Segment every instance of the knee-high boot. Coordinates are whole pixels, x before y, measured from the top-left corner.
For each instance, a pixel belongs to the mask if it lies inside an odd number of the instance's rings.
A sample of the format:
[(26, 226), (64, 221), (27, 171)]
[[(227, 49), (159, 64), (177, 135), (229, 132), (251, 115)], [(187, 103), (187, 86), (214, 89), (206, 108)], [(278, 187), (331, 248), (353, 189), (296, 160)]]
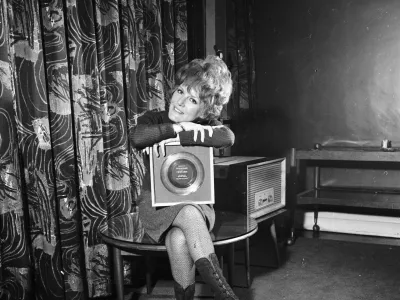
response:
[(205, 282), (210, 285), (211, 288), (215, 294), (215, 299), (230, 299), (239, 300), (237, 296), (234, 293), (232, 289), (224, 277), (221, 269), (216, 255), (213, 253), (209, 255), (209, 258), (205, 257), (198, 259), (195, 263), (197, 269)]
[(195, 283), (193, 283), (184, 289), (178, 282), (174, 281), (174, 286), (175, 298), (178, 300), (192, 300), (194, 299), (195, 289)]

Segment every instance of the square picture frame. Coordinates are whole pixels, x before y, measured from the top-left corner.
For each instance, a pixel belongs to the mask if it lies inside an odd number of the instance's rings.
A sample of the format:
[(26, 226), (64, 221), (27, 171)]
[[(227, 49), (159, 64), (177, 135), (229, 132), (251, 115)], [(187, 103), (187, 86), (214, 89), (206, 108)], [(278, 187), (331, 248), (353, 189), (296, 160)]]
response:
[(215, 204), (214, 187), (214, 177), (213, 148), (201, 146), (182, 146), (178, 143), (165, 144), (166, 156), (158, 155), (150, 147), (150, 167), (151, 185), (152, 207), (170, 206), (182, 203), (211, 204)]

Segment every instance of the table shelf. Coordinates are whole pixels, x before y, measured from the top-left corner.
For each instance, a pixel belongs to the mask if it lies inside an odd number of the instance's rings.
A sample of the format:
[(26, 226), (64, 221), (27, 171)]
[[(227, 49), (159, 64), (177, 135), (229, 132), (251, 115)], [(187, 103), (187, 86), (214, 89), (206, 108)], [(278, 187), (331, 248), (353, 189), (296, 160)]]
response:
[(374, 191), (368, 191), (364, 190), (362, 191), (343, 189), (310, 189), (298, 194), (297, 199), (297, 205), (316, 205), (314, 204), (323, 205), (336, 206), (357, 207), (381, 209), (396, 209), (400, 210), (400, 194), (392, 192)]
[(345, 161), (359, 161), (382, 162), (400, 162), (400, 151), (395, 151), (391, 152), (387, 151), (383, 151), (379, 148), (374, 147), (362, 148), (347, 148), (331, 147), (324, 149), (320, 150), (312, 149), (303, 149), (295, 150), (295, 159), (300, 160), (306, 160)]

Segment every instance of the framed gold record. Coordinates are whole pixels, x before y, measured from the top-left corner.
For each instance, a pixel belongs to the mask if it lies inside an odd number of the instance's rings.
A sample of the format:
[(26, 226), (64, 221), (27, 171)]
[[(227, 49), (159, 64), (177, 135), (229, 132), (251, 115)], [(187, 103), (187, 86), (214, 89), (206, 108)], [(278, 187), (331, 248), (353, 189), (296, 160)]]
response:
[(166, 155), (157, 157), (151, 148), (150, 156), (152, 203), (153, 206), (168, 206), (181, 203), (214, 204), (214, 182), (213, 159), (213, 149), (209, 147), (194, 146), (184, 147), (176, 143), (166, 145)]
[(165, 187), (171, 192), (180, 195), (188, 195), (198, 190), (204, 181), (204, 168), (202, 163), (196, 156), (189, 152), (179, 152), (170, 155), (165, 159), (161, 167), (161, 180)]

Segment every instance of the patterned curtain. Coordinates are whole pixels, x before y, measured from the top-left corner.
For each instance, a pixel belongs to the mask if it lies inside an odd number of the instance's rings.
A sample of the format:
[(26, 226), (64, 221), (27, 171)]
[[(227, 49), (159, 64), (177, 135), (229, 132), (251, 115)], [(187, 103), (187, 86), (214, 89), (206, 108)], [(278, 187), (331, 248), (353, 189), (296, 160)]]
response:
[(186, 0), (0, 0), (0, 250), (0, 299), (82, 299), (111, 295), (110, 256), (98, 233), (105, 220), (111, 216), (127, 213), (134, 208), (143, 173), (141, 155), (131, 148), (127, 137), (130, 129), (135, 125), (137, 116), (149, 109), (164, 109), (168, 91), (173, 83), (175, 70), (187, 61)]

